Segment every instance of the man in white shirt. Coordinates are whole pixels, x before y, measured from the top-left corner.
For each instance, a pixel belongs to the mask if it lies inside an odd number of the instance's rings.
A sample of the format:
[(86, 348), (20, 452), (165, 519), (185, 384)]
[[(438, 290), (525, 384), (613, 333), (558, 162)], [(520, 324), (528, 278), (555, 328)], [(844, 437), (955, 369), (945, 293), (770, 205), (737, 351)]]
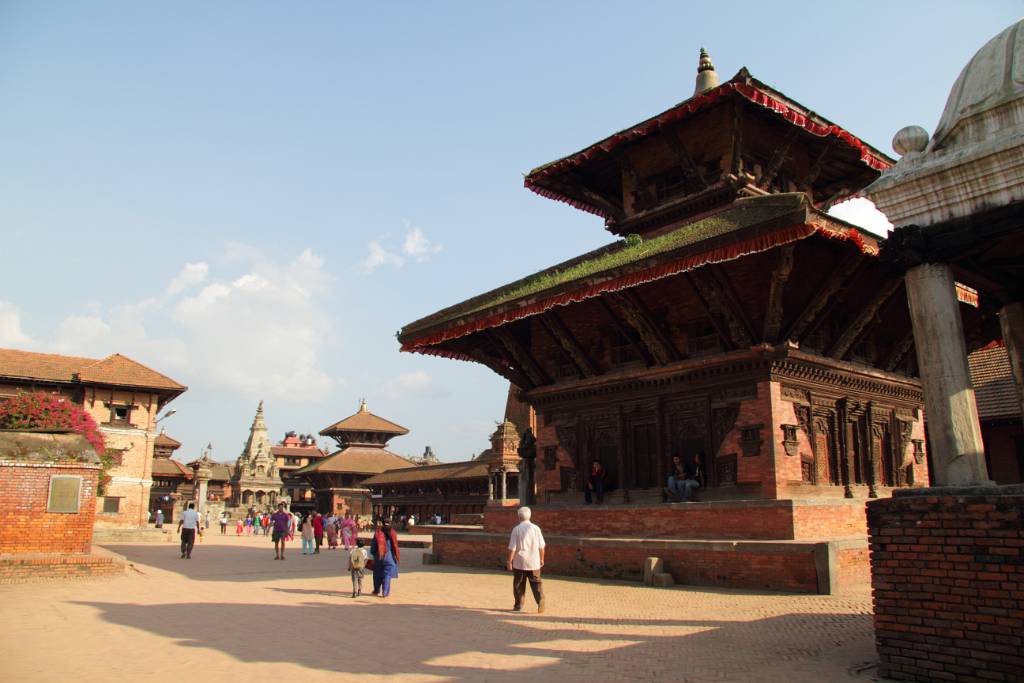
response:
[(531, 510), (527, 507), (521, 507), (518, 511), (520, 523), (512, 530), (508, 547), (509, 551), (507, 563), (507, 569), (513, 572), (514, 611), (522, 611), (522, 604), (527, 580), (529, 581), (532, 593), (537, 603), (539, 613), (545, 612), (545, 604), (542, 585), (541, 570), (544, 564), (545, 550), (545, 542), (540, 527), (530, 522)]
[(178, 527), (181, 537), (181, 558), (186, 559), (190, 559), (192, 550), (195, 542), (195, 538), (199, 524), (199, 514), (195, 511), (195, 502), (190, 502), (187, 509), (183, 512), (179, 522)]

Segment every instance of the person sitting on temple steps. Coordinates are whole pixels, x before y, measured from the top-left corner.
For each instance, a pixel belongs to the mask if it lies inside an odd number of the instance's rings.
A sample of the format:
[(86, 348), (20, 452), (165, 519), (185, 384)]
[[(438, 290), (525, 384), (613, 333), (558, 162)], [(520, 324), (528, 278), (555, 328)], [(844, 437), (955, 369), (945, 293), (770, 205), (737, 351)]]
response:
[(595, 459), (592, 464), (591, 469), (586, 482), (584, 494), (586, 504), (592, 504), (592, 494), (596, 494), (596, 500), (597, 504), (603, 504), (605, 487), (605, 482), (607, 475), (606, 471), (599, 461)]
[(693, 491), (700, 487), (701, 472), (698, 459), (701, 454), (697, 454), (694, 458), (687, 459), (685, 464), (678, 455), (673, 456), (670, 475), (667, 483), (668, 495), (667, 502), (688, 502), (692, 497)]

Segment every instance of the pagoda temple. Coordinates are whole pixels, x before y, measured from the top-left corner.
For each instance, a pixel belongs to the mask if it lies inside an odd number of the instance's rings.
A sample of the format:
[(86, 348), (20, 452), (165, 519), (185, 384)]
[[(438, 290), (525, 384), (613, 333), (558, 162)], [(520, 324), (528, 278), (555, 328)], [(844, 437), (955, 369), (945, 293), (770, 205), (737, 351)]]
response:
[(415, 467), (412, 462), (385, 449), (391, 439), (408, 433), (408, 429), (371, 413), (364, 399), (357, 413), (323, 429), (318, 434), (334, 439), (340, 450), (291, 472), (293, 477), (303, 477), (313, 487), (316, 509), (325, 514), (337, 514), (348, 512), (358, 515), (371, 515), (373, 511), (371, 491), (362, 484), (368, 477), (390, 470)]
[[(638, 515), (620, 525), (638, 535), (694, 539), (685, 529), (700, 527), (705, 538), (824, 540), (852, 536), (860, 545), (846, 557), (865, 568), (863, 498), (887, 495), (892, 488), (928, 485), (922, 394), (903, 279), (879, 265), (879, 237), (827, 214), (831, 204), (859, 192), (894, 161), (835, 124), (754, 77), (744, 68), (723, 84), (702, 49), (694, 95), (662, 113), (527, 174), (527, 189), (604, 218), (605, 229), (623, 239), (405, 325), (398, 335), (402, 350), (481, 363), (509, 380), (536, 413), (536, 500), (574, 504), (594, 459), (607, 469), (607, 484), (623, 502), (658, 501), (674, 454), (700, 462), (705, 476), (697, 503), (664, 506), (681, 514), (668, 531), (658, 516)], [(998, 324), (985, 318), (971, 289), (960, 287), (961, 310), (976, 347), (998, 334)], [(575, 515), (545, 513), (541, 505), (533, 516), (547, 531), (581, 537), (592, 524)], [(790, 526), (766, 537), (756, 529), (766, 514), (765, 500), (791, 511)], [(692, 527), (694, 505), (716, 505), (743, 522), (727, 529), (712, 520)], [(787, 582), (718, 578), (698, 572), (687, 581), (781, 587)], [(489, 509), (484, 526), (496, 530), (508, 521)], [(604, 529), (616, 527), (614, 512), (605, 507)], [(561, 572), (585, 571), (568, 559)], [(796, 518), (819, 521), (802, 529)]]
[(237, 460), (232, 488), (234, 497), (233, 505), (247, 509), (251, 507), (262, 509), (275, 506), (281, 491), (282, 483), (272, 451), (264, 418), (263, 401), (260, 400), (244, 450)]

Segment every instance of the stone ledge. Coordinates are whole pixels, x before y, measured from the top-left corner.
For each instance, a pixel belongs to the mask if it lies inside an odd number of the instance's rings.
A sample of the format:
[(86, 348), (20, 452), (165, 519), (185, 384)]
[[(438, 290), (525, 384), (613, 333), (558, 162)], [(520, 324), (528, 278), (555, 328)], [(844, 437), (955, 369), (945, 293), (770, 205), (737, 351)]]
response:
[(939, 487), (900, 489), (893, 492), (893, 498), (898, 498), (928, 496), (991, 496), (1024, 495), (1024, 484), (1013, 484), (1009, 485), (984, 485), (957, 487)]

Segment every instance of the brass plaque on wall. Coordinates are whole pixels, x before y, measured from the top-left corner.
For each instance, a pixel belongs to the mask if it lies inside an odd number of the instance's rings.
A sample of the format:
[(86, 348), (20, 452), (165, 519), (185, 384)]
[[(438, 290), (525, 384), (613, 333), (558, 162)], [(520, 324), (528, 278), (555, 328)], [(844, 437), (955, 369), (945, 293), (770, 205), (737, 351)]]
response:
[(80, 508), (80, 495), (82, 484), (82, 476), (56, 475), (50, 477), (50, 485), (47, 509), (48, 512), (63, 513), (78, 513)]

